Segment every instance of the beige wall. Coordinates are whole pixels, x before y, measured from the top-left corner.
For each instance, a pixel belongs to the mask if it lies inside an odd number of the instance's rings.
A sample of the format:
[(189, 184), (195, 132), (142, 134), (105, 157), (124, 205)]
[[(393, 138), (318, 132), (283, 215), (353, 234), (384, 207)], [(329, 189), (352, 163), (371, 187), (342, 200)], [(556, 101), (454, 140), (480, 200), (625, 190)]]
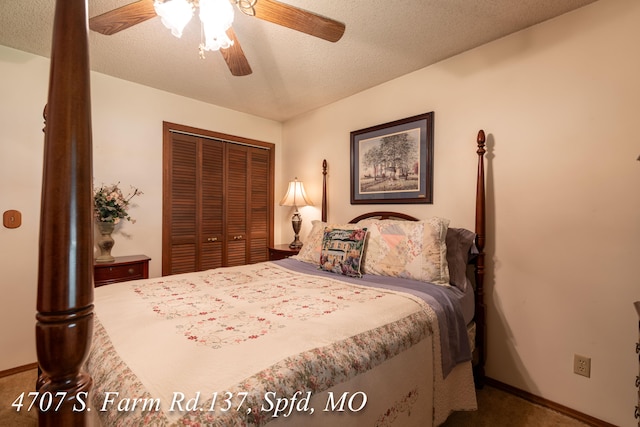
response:
[[(161, 275), (162, 167), (162, 120), (269, 142), (276, 144), (276, 162), (280, 164), (281, 123), (232, 111), (102, 75), (92, 73), (92, 101), (94, 156), (94, 181), (97, 185), (119, 182), (125, 191), (132, 185), (141, 189), (145, 194), (133, 200), (136, 205), (130, 212), (136, 223), (125, 222), (115, 233), (114, 255), (146, 254), (151, 257), (150, 276)], [(34, 333), (37, 283), (38, 239), (43, 146), (42, 112), (47, 96), (49, 60), (0, 46), (0, 130), (0, 213), (13, 208), (22, 212), (23, 226), (17, 229), (0, 228), (0, 349), (0, 371), (36, 361)]]
[[(637, 319), (630, 302), (640, 299), (640, 286), (634, 272), (639, 258), (640, 168), (640, 142), (635, 124), (640, 110), (640, 56), (636, 47), (640, 36), (640, 3), (634, 0), (602, 0), (592, 5), (408, 75), (310, 113), (282, 125), (96, 74), (92, 75), (96, 182), (134, 184), (145, 192), (132, 212), (137, 224), (126, 223), (116, 236), (115, 254), (145, 253), (153, 257), (152, 275), (160, 275), (161, 171), (161, 121), (165, 120), (277, 143), (276, 200), (284, 194), (287, 180), (299, 176), (317, 206), (301, 208), (307, 232), (310, 220), (319, 218), (322, 158), (329, 161), (329, 208), (331, 221), (344, 221), (364, 211), (383, 208), (403, 210), (419, 217), (447, 216), (454, 225), (472, 227), (475, 168), (475, 135), (483, 127), (488, 134), (489, 275), (487, 289), (489, 333), (488, 375), (616, 425), (633, 427), (634, 379), (638, 367), (632, 344), (637, 340)], [(24, 226), (13, 231), (0, 226), (0, 349), (0, 371), (34, 361), (33, 329), (35, 306), (38, 224), (43, 137), (41, 111), (46, 99), (49, 60), (0, 47), (0, 126), (0, 210), (21, 209)], [(435, 111), (435, 204), (418, 206), (350, 206), (349, 201), (349, 135), (351, 131), (429, 111)], [(291, 241), (290, 208), (276, 206), (276, 242)], [(573, 353), (592, 357), (592, 378), (572, 374)]]
[[(395, 209), (421, 217), (437, 215), (451, 218), (454, 225), (472, 227), (475, 167), (475, 136), (482, 127), (488, 134), (489, 275), (487, 289), (489, 340), (487, 371), (491, 377), (616, 425), (635, 426), (633, 411), (637, 396), (633, 384), (638, 367), (633, 343), (637, 340), (637, 318), (631, 302), (640, 299), (640, 283), (636, 274), (640, 253), (640, 176), (638, 118), (640, 111), (639, 1), (605, 0), (366, 91), (285, 123), (282, 176), (302, 178), (312, 199), (319, 204), (321, 191), (320, 162), (325, 157), (329, 164), (329, 220), (339, 222), (369, 210)], [(435, 176), (434, 205), (403, 205), (350, 206), (350, 131), (429, 111), (435, 111)], [(574, 352), (593, 358), (591, 379), (572, 374)], [(319, 219), (319, 207), (303, 208), (306, 232), (312, 219)], [(290, 239), (289, 224), (282, 224), (283, 242)]]

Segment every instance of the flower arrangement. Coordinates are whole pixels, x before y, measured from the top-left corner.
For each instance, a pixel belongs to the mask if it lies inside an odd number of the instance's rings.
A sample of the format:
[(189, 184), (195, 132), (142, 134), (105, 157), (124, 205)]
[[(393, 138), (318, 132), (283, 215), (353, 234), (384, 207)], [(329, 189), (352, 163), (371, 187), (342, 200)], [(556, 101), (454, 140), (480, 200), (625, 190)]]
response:
[(131, 199), (136, 196), (144, 194), (138, 189), (132, 186), (132, 191), (125, 196), (117, 184), (107, 186), (103, 185), (94, 191), (94, 216), (97, 222), (119, 223), (122, 218), (135, 224), (135, 220), (131, 218), (127, 211), (129, 207)]

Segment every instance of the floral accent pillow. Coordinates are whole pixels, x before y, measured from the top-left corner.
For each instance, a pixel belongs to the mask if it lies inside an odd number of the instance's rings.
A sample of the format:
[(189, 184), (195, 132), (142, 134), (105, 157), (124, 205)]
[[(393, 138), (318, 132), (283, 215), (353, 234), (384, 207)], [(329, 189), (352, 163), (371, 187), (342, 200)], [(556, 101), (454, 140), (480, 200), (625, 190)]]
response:
[(320, 263), (320, 268), (324, 270), (352, 277), (361, 277), (361, 259), (365, 246), (367, 228), (349, 229), (343, 229), (326, 227), (323, 236)]
[(346, 229), (350, 230), (355, 229), (362, 228), (362, 226), (355, 224), (331, 224), (317, 220), (312, 220), (312, 228), (308, 235), (302, 239), (303, 242), (303, 246), (297, 255), (293, 256), (292, 258), (302, 261), (318, 265), (320, 261), (322, 246), (322, 242), (324, 235), (324, 231), (327, 226), (334, 228)]
[(367, 220), (360, 222), (361, 226), (367, 225), (369, 232), (369, 237), (363, 263), (363, 272), (367, 274), (408, 278), (445, 286), (449, 286), (449, 272), (447, 260), (446, 235), (450, 220), (434, 217), (427, 220), (419, 221), (384, 220)]

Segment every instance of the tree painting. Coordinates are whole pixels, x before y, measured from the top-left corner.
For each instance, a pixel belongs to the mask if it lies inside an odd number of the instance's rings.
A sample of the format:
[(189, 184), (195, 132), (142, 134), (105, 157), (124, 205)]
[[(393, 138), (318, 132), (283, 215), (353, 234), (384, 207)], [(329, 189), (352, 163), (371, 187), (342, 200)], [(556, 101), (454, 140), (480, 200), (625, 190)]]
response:
[(415, 191), (420, 190), (420, 129), (416, 128), (375, 138), (360, 141), (359, 177), (360, 193), (381, 192)]

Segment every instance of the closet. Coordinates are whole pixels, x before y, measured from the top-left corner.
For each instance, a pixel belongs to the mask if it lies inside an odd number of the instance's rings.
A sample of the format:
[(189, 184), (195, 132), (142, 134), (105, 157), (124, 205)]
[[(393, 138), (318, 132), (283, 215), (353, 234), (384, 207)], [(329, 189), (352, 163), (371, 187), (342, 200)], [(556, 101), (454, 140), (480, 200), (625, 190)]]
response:
[(162, 274), (165, 275), (259, 262), (268, 260), (268, 248), (273, 242), (273, 190), (274, 144), (213, 132), (165, 122), (163, 136), (163, 223)]

